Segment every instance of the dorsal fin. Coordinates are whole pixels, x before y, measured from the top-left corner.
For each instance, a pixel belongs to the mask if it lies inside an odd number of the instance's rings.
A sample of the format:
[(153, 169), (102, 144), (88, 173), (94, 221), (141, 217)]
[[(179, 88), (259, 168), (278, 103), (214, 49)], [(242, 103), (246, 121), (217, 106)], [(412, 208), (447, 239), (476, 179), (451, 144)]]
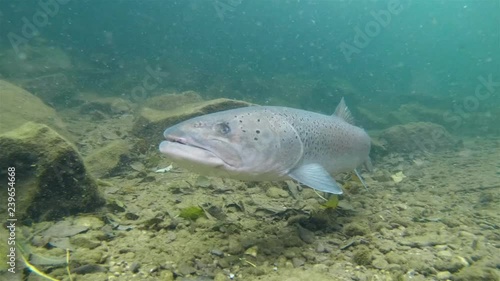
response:
[(345, 103), (343, 96), (335, 111), (333, 115), (334, 115), (342, 119), (348, 123), (354, 125), (354, 119), (350, 111)]

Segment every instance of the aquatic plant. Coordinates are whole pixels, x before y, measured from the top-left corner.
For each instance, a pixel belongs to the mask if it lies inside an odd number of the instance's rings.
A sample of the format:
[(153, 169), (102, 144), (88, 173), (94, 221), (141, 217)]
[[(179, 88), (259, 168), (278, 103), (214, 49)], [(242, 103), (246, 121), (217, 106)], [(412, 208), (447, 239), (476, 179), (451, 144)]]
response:
[(181, 209), (179, 216), (180, 217), (188, 220), (192, 220), (194, 221), (203, 216), (204, 214), (204, 212), (202, 208), (198, 206), (191, 206)]

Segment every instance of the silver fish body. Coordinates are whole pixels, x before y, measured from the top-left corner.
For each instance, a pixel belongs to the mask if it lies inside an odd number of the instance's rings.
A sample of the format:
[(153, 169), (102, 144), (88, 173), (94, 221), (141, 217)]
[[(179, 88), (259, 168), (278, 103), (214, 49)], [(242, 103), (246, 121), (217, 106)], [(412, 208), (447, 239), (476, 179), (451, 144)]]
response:
[(293, 108), (269, 106), (254, 106), (223, 111), (192, 118), (166, 129), (164, 133), (165, 140), (160, 145), (159, 150), (179, 165), (200, 174), (218, 176), (250, 181), (268, 181), (294, 179), (317, 190), (341, 195), (342, 191), (331, 175), (353, 170), (364, 163), (369, 163), (370, 138), (364, 130), (353, 125), (350, 113), (342, 99), (336, 110), (334, 115), (330, 116)]

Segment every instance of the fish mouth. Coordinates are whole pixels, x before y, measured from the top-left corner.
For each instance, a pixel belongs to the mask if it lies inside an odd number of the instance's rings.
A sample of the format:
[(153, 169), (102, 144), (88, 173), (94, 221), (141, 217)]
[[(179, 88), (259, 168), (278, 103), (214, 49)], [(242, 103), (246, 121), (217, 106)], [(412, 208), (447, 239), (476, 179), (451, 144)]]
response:
[(165, 140), (160, 143), (159, 148), (160, 152), (166, 155), (175, 160), (189, 164), (198, 164), (208, 166), (216, 167), (228, 165), (224, 160), (215, 153), (207, 148), (203, 146), (198, 145), (195, 141), (190, 140), (184, 137), (180, 137), (168, 135), (165, 136)]

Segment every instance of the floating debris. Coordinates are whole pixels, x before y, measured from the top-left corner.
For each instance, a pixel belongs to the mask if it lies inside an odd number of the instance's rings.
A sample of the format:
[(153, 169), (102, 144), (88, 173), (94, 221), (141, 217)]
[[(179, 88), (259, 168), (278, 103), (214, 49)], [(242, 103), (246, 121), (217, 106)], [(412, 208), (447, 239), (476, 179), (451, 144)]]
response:
[(158, 173), (165, 173), (171, 171), (173, 167), (172, 164), (164, 168), (156, 170), (155, 172)]

